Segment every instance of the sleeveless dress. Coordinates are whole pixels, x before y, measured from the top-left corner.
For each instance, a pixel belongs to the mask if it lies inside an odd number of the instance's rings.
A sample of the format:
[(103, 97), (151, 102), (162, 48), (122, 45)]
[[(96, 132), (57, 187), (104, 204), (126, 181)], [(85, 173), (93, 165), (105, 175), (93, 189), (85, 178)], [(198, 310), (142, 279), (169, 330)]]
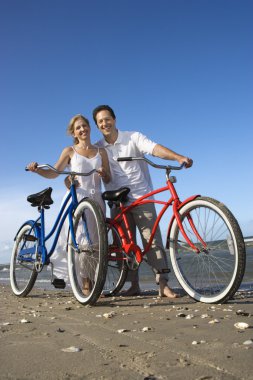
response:
[[(67, 252), (67, 237), (68, 229), (69, 225), (68, 218), (66, 218), (60, 234), (56, 248), (53, 254), (50, 259), (53, 266), (53, 272), (54, 276), (60, 279), (64, 279), (68, 283), (68, 275)], [(81, 186), (76, 189), (77, 195), (78, 202), (85, 197), (93, 198), (100, 206), (105, 214), (105, 204), (102, 198), (101, 193), (101, 179), (97, 173), (93, 173), (92, 175), (86, 177), (84, 176), (78, 176), (78, 181)], [(82, 172), (88, 172), (94, 169), (98, 169), (102, 167), (102, 159), (99, 150), (99, 148), (97, 153), (94, 157), (90, 158), (85, 157), (77, 153), (74, 147), (72, 147), (74, 151), (73, 157), (71, 158), (69, 166), (69, 171)], [(81, 269), (81, 273), (82, 277), (86, 276), (85, 272), (85, 268)], [(68, 190), (63, 199), (62, 204), (69, 193)]]

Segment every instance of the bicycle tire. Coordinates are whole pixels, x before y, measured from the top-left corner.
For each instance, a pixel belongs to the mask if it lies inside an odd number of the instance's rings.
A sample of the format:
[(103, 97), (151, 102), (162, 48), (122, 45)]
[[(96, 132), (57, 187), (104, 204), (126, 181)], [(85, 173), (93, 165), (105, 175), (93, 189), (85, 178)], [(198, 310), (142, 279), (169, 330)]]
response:
[[(206, 303), (223, 303), (229, 300), (233, 296), (240, 286), (245, 271), (246, 259), (245, 246), (241, 230), (237, 221), (233, 215), (225, 205), (214, 199), (207, 197), (198, 197), (183, 206), (179, 211), (180, 217), (186, 233), (192, 242), (200, 249), (200, 253), (194, 252), (183, 237), (175, 218), (172, 224), (170, 234), (170, 257), (175, 274), (179, 282), (188, 295), (198, 301)], [(207, 249), (205, 249), (190, 227), (188, 218), (189, 214), (193, 220), (195, 227), (207, 245)]]
[(107, 222), (107, 228), (108, 250), (108, 264), (106, 280), (104, 285), (103, 294), (107, 296), (113, 296), (117, 294), (121, 290), (125, 283), (128, 273), (128, 267), (124, 259), (125, 255), (122, 246), (121, 239), (117, 230), (114, 226)]
[(107, 266), (107, 253), (108, 249), (106, 228), (104, 215), (99, 205), (92, 199), (85, 198), (78, 203), (73, 215), (73, 223), (75, 238), (79, 248), (79, 254), (73, 245), (71, 232), (69, 233), (68, 246), (68, 263), (69, 279), (74, 295), (79, 302), (84, 305), (89, 304), (94, 305), (102, 292), (106, 276)]
[(35, 253), (27, 253), (24, 257), (20, 254), (21, 249), (24, 250), (30, 250), (30, 252), (36, 252), (37, 248), (37, 236), (35, 228), (32, 227), (32, 222), (23, 225), (19, 230), (15, 238), (14, 246), (13, 247), (10, 265), (10, 281), (12, 290), (15, 295), (19, 297), (25, 297), (32, 289), (37, 278), (38, 273), (35, 268)]

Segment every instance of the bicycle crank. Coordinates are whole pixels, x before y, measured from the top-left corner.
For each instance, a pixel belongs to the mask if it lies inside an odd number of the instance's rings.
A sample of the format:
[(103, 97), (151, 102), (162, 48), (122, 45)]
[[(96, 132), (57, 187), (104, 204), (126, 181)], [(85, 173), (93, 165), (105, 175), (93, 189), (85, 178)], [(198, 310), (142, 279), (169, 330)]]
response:
[(40, 273), (41, 272), (43, 268), (43, 264), (41, 259), (41, 255), (36, 254), (36, 259), (34, 265), (36, 272)]
[(133, 252), (129, 252), (126, 257), (127, 258), (126, 263), (127, 261), (127, 265), (129, 269), (134, 271), (138, 269), (140, 264), (137, 260), (135, 254)]

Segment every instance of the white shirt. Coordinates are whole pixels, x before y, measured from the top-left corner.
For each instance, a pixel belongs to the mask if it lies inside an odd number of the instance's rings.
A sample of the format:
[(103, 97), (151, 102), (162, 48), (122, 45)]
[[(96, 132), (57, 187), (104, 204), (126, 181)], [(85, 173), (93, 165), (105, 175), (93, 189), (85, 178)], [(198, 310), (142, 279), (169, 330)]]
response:
[(115, 190), (121, 187), (130, 187), (130, 192), (128, 195), (129, 200), (132, 201), (140, 197), (153, 190), (152, 182), (150, 176), (147, 163), (143, 161), (126, 161), (118, 162), (117, 157), (142, 157), (146, 154), (152, 154), (154, 148), (156, 144), (139, 132), (127, 131), (118, 131), (118, 138), (114, 144), (108, 144), (104, 138), (96, 143), (99, 147), (104, 147), (107, 152), (110, 165), (112, 178), (110, 182), (104, 186), (106, 190)]

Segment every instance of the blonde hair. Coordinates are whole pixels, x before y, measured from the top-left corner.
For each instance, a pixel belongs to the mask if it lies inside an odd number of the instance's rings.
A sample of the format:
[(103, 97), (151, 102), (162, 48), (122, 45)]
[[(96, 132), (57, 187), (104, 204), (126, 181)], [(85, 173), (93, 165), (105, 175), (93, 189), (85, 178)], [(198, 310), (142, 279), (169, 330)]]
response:
[[(74, 126), (75, 122), (79, 119), (83, 119), (84, 122), (88, 124), (89, 128), (90, 126), (90, 124), (88, 119), (81, 114), (76, 114), (78, 115), (73, 116), (70, 121), (67, 128), (67, 134), (73, 136), (74, 132)], [(74, 137), (73, 140), (74, 144), (76, 144), (78, 143), (78, 139)]]

